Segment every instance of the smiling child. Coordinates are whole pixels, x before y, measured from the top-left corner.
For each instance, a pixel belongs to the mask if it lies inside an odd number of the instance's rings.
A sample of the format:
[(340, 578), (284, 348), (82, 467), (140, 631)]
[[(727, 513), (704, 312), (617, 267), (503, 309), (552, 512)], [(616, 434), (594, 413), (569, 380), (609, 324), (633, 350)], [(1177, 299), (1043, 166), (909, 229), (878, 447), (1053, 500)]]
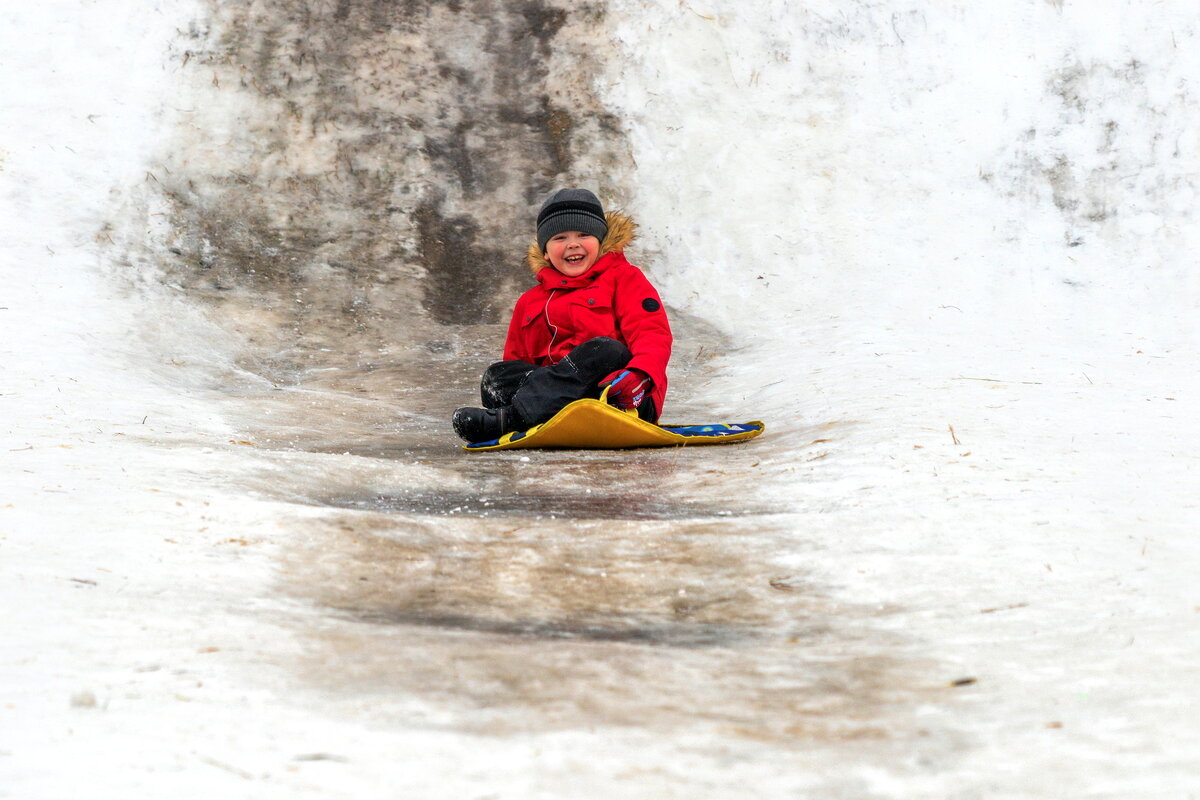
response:
[(482, 408), (465, 407), (455, 410), (452, 421), (457, 434), (469, 443), (486, 441), (545, 422), (570, 402), (586, 397), (598, 398), (605, 386), (609, 386), (608, 402), (622, 409), (636, 409), (641, 418), (654, 422), (660, 415), (667, 388), (666, 370), (672, 348), (672, 334), (660, 297), (640, 269), (626, 261), (622, 251), (633, 239), (635, 226), (630, 218), (618, 212), (605, 213), (596, 195), (585, 189), (560, 189), (545, 202), (537, 215), (536, 241), (531, 244), (526, 259), (538, 283), (517, 299), (501, 360), (486, 369), (481, 382)]

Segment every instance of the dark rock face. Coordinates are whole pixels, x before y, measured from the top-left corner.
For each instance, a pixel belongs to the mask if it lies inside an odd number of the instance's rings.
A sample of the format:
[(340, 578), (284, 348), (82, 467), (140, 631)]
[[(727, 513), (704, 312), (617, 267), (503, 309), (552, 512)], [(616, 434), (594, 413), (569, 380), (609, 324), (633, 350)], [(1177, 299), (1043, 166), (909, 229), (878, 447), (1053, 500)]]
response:
[(239, 305), (253, 309), (259, 323), (268, 316), (284, 338), (359, 336), (378, 342), (395, 339), (398, 329), (502, 322), (516, 293), (529, 284), (522, 260), (538, 203), (553, 187), (577, 180), (610, 192), (627, 160), (618, 127), (592, 95), (593, 49), (604, 37), (599, 5), (530, 0), (240, 0), (213, 2), (209, 14), (180, 39), (177, 64), (190, 88), (180, 127), (153, 176), (167, 204), (166, 263), (156, 263), (192, 296), (221, 303), (225, 314), (237, 315)]

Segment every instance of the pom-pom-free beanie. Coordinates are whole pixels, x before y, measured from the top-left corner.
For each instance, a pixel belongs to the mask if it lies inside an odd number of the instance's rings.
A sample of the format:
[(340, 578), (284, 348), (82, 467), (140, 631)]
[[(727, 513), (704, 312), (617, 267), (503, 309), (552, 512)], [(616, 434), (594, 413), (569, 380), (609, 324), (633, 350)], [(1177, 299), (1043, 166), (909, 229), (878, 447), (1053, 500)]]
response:
[(607, 233), (607, 225), (601, 203), (594, 193), (585, 189), (560, 189), (546, 200), (537, 216), (537, 242), (540, 249), (544, 254), (549, 239), (555, 235), (568, 231), (578, 231), (592, 235), (602, 241)]

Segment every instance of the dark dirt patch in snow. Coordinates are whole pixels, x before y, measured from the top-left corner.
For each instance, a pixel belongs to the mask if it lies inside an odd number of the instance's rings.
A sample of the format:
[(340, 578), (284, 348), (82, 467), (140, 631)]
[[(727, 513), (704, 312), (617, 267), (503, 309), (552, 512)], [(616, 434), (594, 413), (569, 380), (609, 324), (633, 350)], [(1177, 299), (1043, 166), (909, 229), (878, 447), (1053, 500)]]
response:
[(662, 494), (645, 496), (633, 501), (621, 492), (613, 493), (598, 488), (590, 493), (566, 492), (554, 486), (548, 486), (539, 491), (488, 494), (428, 489), (403, 490), (390, 494), (338, 495), (320, 499), (319, 504), (342, 508), (393, 513), (474, 517), (481, 519), (515, 517), (539, 519), (604, 520), (684, 520), (698, 518), (742, 518), (772, 513), (772, 508), (741, 502), (734, 504), (726, 500), (699, 500), (693, 497)]
[(499, 735), (596, 725), (630, 725), (649, 730), (691, 730), (777, 744), (888, 738), (886, 717), (913, 707), (914, 661), (893, 655), (905, 643), (875, 629), (874, 618), (887, 611), (831, 601), (811, 575), (771, 567), (771, 554), (785, 535), (793, 552), (800, 548), (787, 521), (774, 519), (637, 521), (631, 520), (438, 518), (343, 511), (309, 522), (309, 547), (291, 553), (285, 563), (287, 591), (329, 611), (327, 624), (307, 634), (312, 643), (298, 669), (324, 691), (382, 718), (413, 714), (413, 700), (439, 708), (441, 723), (458, 729)]

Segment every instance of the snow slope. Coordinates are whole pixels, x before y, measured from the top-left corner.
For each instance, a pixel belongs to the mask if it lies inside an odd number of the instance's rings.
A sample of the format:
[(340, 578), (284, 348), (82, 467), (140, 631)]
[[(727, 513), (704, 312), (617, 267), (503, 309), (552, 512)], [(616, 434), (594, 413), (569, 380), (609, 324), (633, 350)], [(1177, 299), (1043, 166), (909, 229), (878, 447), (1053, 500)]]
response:
[[(638, 256), (671, 305), (724, 330), (730, 356), (711, 362), (712, 334), (685, 323), (676, 360), (683, 411), (766, 418), (771, 435), (729, 452), (616, 458), (468, 461), (443, 444), (437, 393), (411, 385), (414, 358), (464, 394), (496, 330), (417, 320), (375, 356), (332, 353), (346, 328), (315, 313), (305, 318), (315, 343), (292, 348), (321, 366), (287, 387), (245, 353), (279, 309), (230, 321), (163, 276), (167, 206), (152, 192), (215, 120), (272, 118), (245, 97), (204, 108), (182, 57), (214, 13), (206, 4), (58, 1), (0, 11), (0, 454), (0, 597), (0, 797), (130, 796), (707, 797), (1187, 797), (1200, 782), (1196, 724), (1198, 564), (1197, 276), (1197, 28), (1191, 4), (1111, 2), (1102, 13), (1072, 2), (974, 3), (609, 0), (595, 91), (628, 138), (630, 165), (580, 150), (571, 176), (614, 170), (617, 196), (642, 224)], [(399, 514), (354, 507), (369, 496), (398, 498)], [(646, 486), (664, 487), (679, 504), (660, 507)], [(147, 250), (117, 247), (142, 230)], [(705, 503), (731, 496), (728, 519)]]
[(851, 596), (904, 607), (889, 623), (980, 681), (964, 712), (977, 747), (953, 775), (919, 789), (879, 776), (884, 796), (1165, 796), (1197, 785), (1197, 754), (1183, 709), (1194, 702), (1197, 591), (1188, 575), (1196, 566), (1197, 428), (1188, 409), (1195, 405), (1198, 280), (1195, 267), (1197, 174), (1195, 18), (1187, 4), (1113, 3), (1102, 12), (1071, 2), (988, 7), (962, 3), (685, 3), (619, 2), (617, 34), (626, 54), (606, 78), (635, 144), (638, 206), (669, 296), (719, 320), (749, 344), (721, 388), (744, 405), (769, 408), (796, 474), (785, 490), (837, 544), (825, 555), (788, 558), (820, 569)]

